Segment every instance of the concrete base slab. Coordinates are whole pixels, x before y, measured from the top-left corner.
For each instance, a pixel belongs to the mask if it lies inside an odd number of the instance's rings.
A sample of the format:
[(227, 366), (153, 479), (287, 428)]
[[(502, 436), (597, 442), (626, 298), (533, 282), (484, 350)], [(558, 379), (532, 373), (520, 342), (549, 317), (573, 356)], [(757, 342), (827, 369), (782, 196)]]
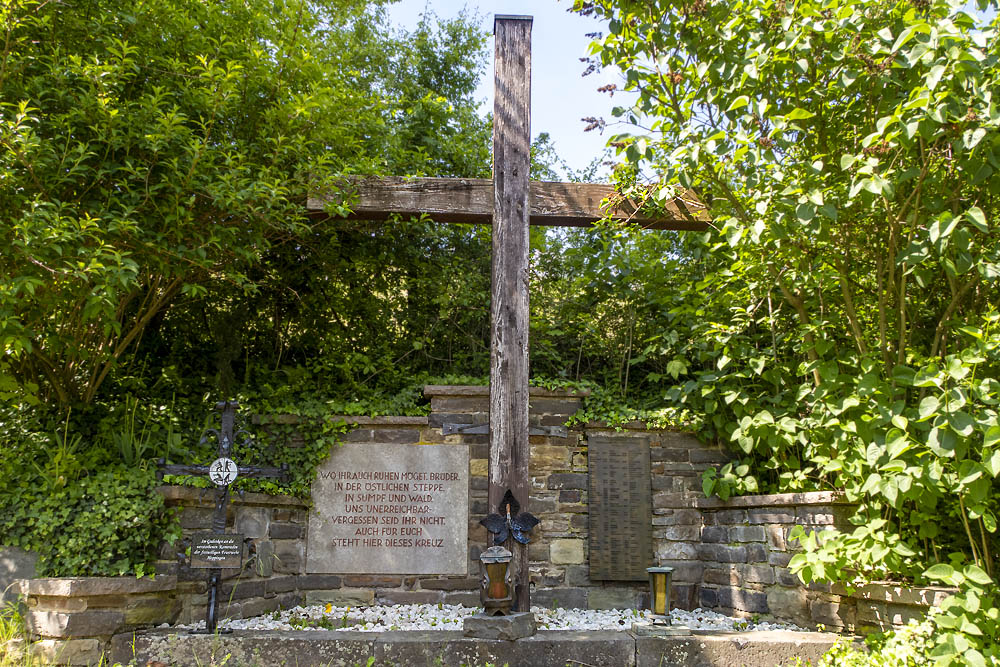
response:
[(484, 614), (476, 614), (465, 618), (463, 622), (464, 636), (473, 638), (511, 641), (533, 636), (536, 632), (536, 626), (534, 614), (530, 612), (515, 612), (505, 616), (491, 616)]
[(684, 625), (671, 625), (647, 623), (635, 623), (632, 627), (632, 633), (638, 637), (667, 637), (690, 636), (693, 632)]
[(122, 633), (112, 640), (112, 660), (142, 665), (155, 660), (176, 667), (218, 664), (228, 655), (226, 667), (322, 667), (345, 667), (368, 664), (370, 658), (375, 666), (431, 667), (437, 665), (522, 665), (536, 667), (565, 667), (567, 661), (599, 667), (660, 667), (667, 665), (686, 667), (767, 667), (816, 663), (838, 638), (836, 634), (782, 632), (712, 633), (696, 631), (690, 636), (641, 636), (621, 631), (540, 631), (530, 637), (512, 641), (465, 637), (461, 631), (387, 632), (377, 633), (349, 631), (238, 631), (225, 636), (186, 635), (161, 630), (137, 635)]
[(822, 655), (837, 641), (839, 635), (824, 633), (801, 633), (781, 631), (736, 633), (695, 632), (689, 637), (637, 637), (635, 641), (636, 647), (636, 667), (661, 667), (665, 665), (681, 665), (685, 667), (731, 667), (735, 665), (747, 667), (769, 667), (818, 664)]

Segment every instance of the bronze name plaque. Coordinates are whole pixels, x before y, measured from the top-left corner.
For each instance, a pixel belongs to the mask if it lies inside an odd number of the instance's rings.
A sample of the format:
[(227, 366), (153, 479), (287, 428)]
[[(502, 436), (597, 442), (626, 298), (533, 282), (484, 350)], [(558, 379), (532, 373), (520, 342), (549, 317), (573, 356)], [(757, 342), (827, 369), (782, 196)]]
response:
[(652, 566), (650, 459), (648, 443), (629, 439), (591, 437), (588, 444), (589, 476), (589, 576), (591, 580), (642, 581), (649, 579), (645, 568)]

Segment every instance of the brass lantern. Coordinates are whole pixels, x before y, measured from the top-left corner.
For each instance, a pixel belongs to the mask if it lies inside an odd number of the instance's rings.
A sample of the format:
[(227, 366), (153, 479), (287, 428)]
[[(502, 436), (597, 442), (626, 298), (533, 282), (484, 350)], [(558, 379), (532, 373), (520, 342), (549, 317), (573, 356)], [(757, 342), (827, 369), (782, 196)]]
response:
[(482, 552), (480, 557), (482, 581), (481, 588), (481, 600), (486, 614), (490, 616), (509, 615), (513, 604), (513, 581), (509, 566), (512, 558), (512, 553), (507, 549), (501, 546), (492, 546)]
[(670, 592), (673, 567), (651, 567), (646, 569), (649, 575), (650, 591), (650, 607), (654, 623), (670, 625), (671, 621), (670, 614)]

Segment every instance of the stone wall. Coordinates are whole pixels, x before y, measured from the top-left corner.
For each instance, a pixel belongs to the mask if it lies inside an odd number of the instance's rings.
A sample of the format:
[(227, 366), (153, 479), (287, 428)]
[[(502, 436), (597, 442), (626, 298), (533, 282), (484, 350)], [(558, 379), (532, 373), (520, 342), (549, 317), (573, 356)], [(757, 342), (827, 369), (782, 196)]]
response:
[[(850, 630), (902, 624), (943, 600), (948, 589), (909, 589), (877, 584), (852, 592), (824, 585), (803, 586), (787, 567), (794, 550), (787, 537), (794, 524), (818, 530), (845, 525), (852, 508), (835, 493), (812, 493), (734, 498), (726, 502), (701, 497), (701, 472), (730, 459), (725, 451), (702, 444), (690, 434), (667, 430), (652, 430), (637, 422), (616, 430), (594, 423), (567, 429), (561, 428), (582, 403), (580, 394), (532, 389), (530, 403), (531, 497), (526, 508), (540, 519), (529, 546), (533, 605), (586, 608), (633, 608), (646, 605), (647, 582), (615, 582), (590, 580), (589, 559), (588, 449), (592, 444), (641, 443), (650, 449), (651, 526), (654, 564), (673, 567), (673, 606), (688, 609), (703, 607), (741, 616), (770, 616), (798, 624)], [(426, 417), (344, 417), (353, 427), (344, 437), (349, 442), (459, 445), (469, 447), (468, 572), (467, 576), (310, 574), (304, 570), (308, 503), (302, 499), (251, 493), (231, 497), (226, 530), (247, 537), (247, 563), (243, 571), (223, 570), (220, 617), (252, 617), (305, 602), (339, 605), (438, 603), (478, 606), (478, 558), (488, 538), (479, 521), (487, 512), (488, 435), (461, 430), (488, 424), (488, 388), (427, 386), (432, 412)], [(166, 622), (192, 622), (205, 618), (207, 570), (187, 568), (173, 548), (163, 547), (155, 581), (128, 579), (136, 588), (131, 590), (119, 579), (33, 579), (20, 584), (28, 605), (30, 627), (44, 651), (93, 656), (115, 632)], [(189, 487), (161, 487), (166, 503), (177, 511), (185, 537), (210, 529), (215, 493)]]
[(837, 529), (851, 530), (849, 519), (856, 507), (832, 491), (738, 497), (724, 502), (716, 498), (701, 498), (696, 501), (703, 518), (699, 542), (696, 546), (699, 564), (703, 571), (699, 600), (700, 607), (738, 616), (769, 616), (805, 627), (821, 626), (838, 630), (882, 629), (924, 616), (931, 605), (940, 603), (951, 591), (943, 588), (905, 588), (889, 584), (871, 584), (852, 592), (840, 586), (821, 583), (802, 584), (787, 566), (798, 547), (787, 539), (793, 527), (799, 525), (810, 531)]
[(175, 576), (158, 576), (154, 579), (126, 577), (47, 578), (22, 580), (16, 584), (17, 591), (23, 598), (26, 606), (25, 617), (27, 628), (37, 640), (30, 649), (46, 664), (88, 665), (100, 662), (112, 635), (175, 620), (180, 609), (180, 601), (176, 594), (177, 581)]

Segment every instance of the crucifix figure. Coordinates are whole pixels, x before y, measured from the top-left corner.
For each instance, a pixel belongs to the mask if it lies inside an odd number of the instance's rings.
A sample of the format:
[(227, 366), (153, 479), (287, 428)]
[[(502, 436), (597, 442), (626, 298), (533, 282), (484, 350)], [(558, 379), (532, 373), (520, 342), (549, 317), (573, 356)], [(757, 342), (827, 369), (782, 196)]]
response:
[[(423, 178), (354, 179), (347, 184), (355, 196), (348, 219), (386, 220), (427, 215), (436, 222), (492, 224), (490, 408), (489, 508), (500, 508), (508, 489), (521, 508), (529, 510), (528, 339), (528, 225), (581, 227), (608, 217), (651, 229), (704, 231), (710, 219), (707, 208), (691, 191), (683, 191), (662, 206), (663, 213), (650, 217), (637, 204), (622, 197), (610, 185), (530, 181), (530, 44), (532, 17), (501, 15), (495, 16), (495, 88), (493, 142), (493, 179)], [(513, 554), (515, 610), (530, 610), (527, 549), (518, 540), (507, 541)], [(307, 206), (313, 218), (326, 218), (327, 198), (309, 198)]]
[[(215, 507), (210, 534), (198, 537), (199, 544), (192, 547), (192, 567), (205, 567), (209, 568), (206, 626), (205, 631), (193, 631), (197, 633), (214, 634), (217, 630), (218, 593), (223, 563), (230, 567), (242, 568), (242, 536), (225, 533), (230, 486), (239, 477), (263, 477), (287, 479), (288, 471), (286, 464), (280, 468), (260, 466), (239, 466), (231, 457), (235, 437), (244, 437), (247, 443), (251, 438), (243, 429), (234, 433), (236, 412), (238, 407), (237, 401), (224, 401), (216, 404), (216, 409), (220, 411), (220, 428), (208, 430), (201, 440), (202, 445), (206, 442), (209, 434), (214, 434), (218, 440), (217, 458), (209, 465), (166, 464), (165, 459), (159, 459), (157, 475), (161, 480), (164, 475), (207, 475), (215, 486)], [(205, 561), (196, 562), (195, 553), (201, 547), (207, 555)], [(235, 565), (230, 563), (233, 550), (238, 550)]]

